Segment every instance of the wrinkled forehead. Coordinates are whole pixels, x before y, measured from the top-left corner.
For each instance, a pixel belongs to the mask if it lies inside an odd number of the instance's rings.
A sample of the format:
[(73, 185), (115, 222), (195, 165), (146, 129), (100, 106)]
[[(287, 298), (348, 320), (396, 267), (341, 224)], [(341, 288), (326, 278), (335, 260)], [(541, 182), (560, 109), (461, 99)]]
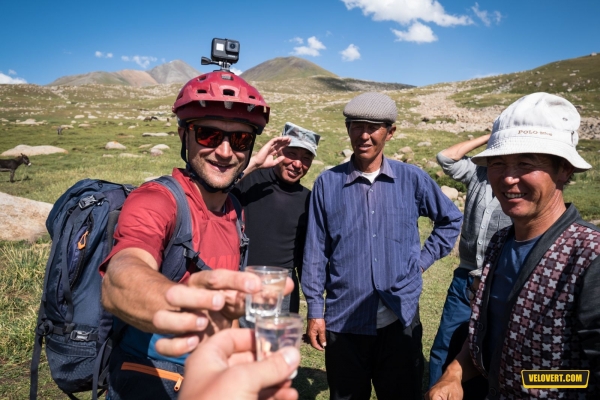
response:
[(487, 157), (487, 162), (489, 164), (495, 161), (501, 161), (509, 163), (524, 162), (524, 161), (536, 164), (543, 164), (552, 162), (553, 156), (548, 154), (538, 153), (520, 153), (518, 154), (514, 154), (494, 156)]
[(289, 158), (290, 157), (305, 157), (310, 156), (311, 158), (315, 157), (313, 153), (306, 149), (301, 147), (288, 146), (282, 149), (283, 156), (284, 155)]

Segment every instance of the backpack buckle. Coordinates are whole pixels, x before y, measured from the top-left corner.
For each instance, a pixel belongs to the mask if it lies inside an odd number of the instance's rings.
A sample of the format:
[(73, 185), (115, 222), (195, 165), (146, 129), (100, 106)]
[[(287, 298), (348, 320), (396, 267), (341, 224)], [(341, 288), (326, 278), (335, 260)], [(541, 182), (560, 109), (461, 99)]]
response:
[(97, 201), (93, 194), (91, 195), (81, 199), (78, 204), (81, 209), (84, 209), (90, 206), (95, 204)]
[(90, 336), (91, 332), (87, 332), (78, 330), (73, 330), (70, 335), (70, 339), (74, 341), (80, 341), (78, 342), (85, 341), (89, 341)]

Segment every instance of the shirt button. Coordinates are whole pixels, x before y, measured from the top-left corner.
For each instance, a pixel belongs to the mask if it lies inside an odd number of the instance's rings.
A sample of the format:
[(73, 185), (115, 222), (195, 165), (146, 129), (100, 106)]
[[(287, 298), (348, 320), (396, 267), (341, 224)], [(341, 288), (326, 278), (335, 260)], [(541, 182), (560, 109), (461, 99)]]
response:
[(494, 388), (490, 388), (489, 393), (491, 394), (489, 395), (495, 396), (496, 394), (496, 390)]
[(481, 246), (482, 242), (481, 239), (480, 241), (479, 239), (478, 244), (480, 244)]
[(372, 209), (371, 214), (374, 214), (375, 211), (374, 212)]
[(376, 236), (376, 234), (371, 235), (373, 236), (374, 239)]
[(377, 262), (377, 259), (375, 257), (374, 262)]
[(491, 212), (488, 210), (486, 210), (486, 214), (489, 214)]
[(481, 256), (477, 256), (477, 260), (481, 260)]
[(373, 192), (373, 189), (369, 189), (369, 192)]

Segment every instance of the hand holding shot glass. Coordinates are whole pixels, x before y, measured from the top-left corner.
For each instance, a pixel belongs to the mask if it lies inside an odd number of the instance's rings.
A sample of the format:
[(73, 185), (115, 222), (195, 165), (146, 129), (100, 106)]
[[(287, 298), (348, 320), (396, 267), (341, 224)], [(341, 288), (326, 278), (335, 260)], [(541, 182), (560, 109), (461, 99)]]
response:
[[(273, 353), (287, 346), (298, 348), (299, 350), (304, 329), (303, 320), (299, 314), (291, 313), (272, 316), (256, 316), (255, 330), (256, 350), (256, 357), (258, 362), (267, 358)], [(289, 379), (292, 379), (298, 374), (296, 369)]]
[(281, 313), (281, 307), (288, 274), (288, 269), (280, 267), (264, 266), (249, 266), (244, 270), (257, 275), (261, 278), (262, 287), (262, 291), (252, 294), (247, 294), (245, 307), (246, 309), (246, 320), (254, 323), (257, 316), (274, 316)]

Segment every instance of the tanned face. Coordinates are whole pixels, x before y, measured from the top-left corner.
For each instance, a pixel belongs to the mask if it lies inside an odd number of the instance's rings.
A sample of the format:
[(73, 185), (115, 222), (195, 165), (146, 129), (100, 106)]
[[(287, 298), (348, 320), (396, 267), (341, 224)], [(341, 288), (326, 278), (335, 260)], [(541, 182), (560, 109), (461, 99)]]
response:
[(281, 150), (281, 154), (285, 157), (284, 160), (275, 167), (275, 172), (281, 180), (289, 184), (293, 184), (300, 181), (302, 177), (304, 177), (308, 171), (312, 163), (314, 156), (309, 150), (298, 147), (287, 147)]
[(373, 172), (380, 168), (383, 156), (383, 151), (386, 141), (391, 139), (395, 130), (395, 126), (388, 127), (384, 124), (356, 121), (352, 121), (348, 127), (348, 132), (354, 152), (354, 158), (357, 168), (363, 172)]
[[(231, 185), (236, 178), (243, 170), (250, 155), (248, 150), (243, 152), (233, 151), (230, 145), (229, 138), (225, 137), (218, 147), (214, 148), (205, 147), (197, 143), (195, 139), (195, 135), (191, 130), (180, 128), (179, 132), (181, 140), (187, 140), (186, 144), (188, 151), (188, 160), (196, 174), (210, 186), (217, 189), (224, 189)], [(225, 131), (238, 131), (253, 132), (253, 128), (249, 125), (238, 122), (222, 120), (203, 119), (194, 121), (194, 124), (208, 127), (221, 129)]]

